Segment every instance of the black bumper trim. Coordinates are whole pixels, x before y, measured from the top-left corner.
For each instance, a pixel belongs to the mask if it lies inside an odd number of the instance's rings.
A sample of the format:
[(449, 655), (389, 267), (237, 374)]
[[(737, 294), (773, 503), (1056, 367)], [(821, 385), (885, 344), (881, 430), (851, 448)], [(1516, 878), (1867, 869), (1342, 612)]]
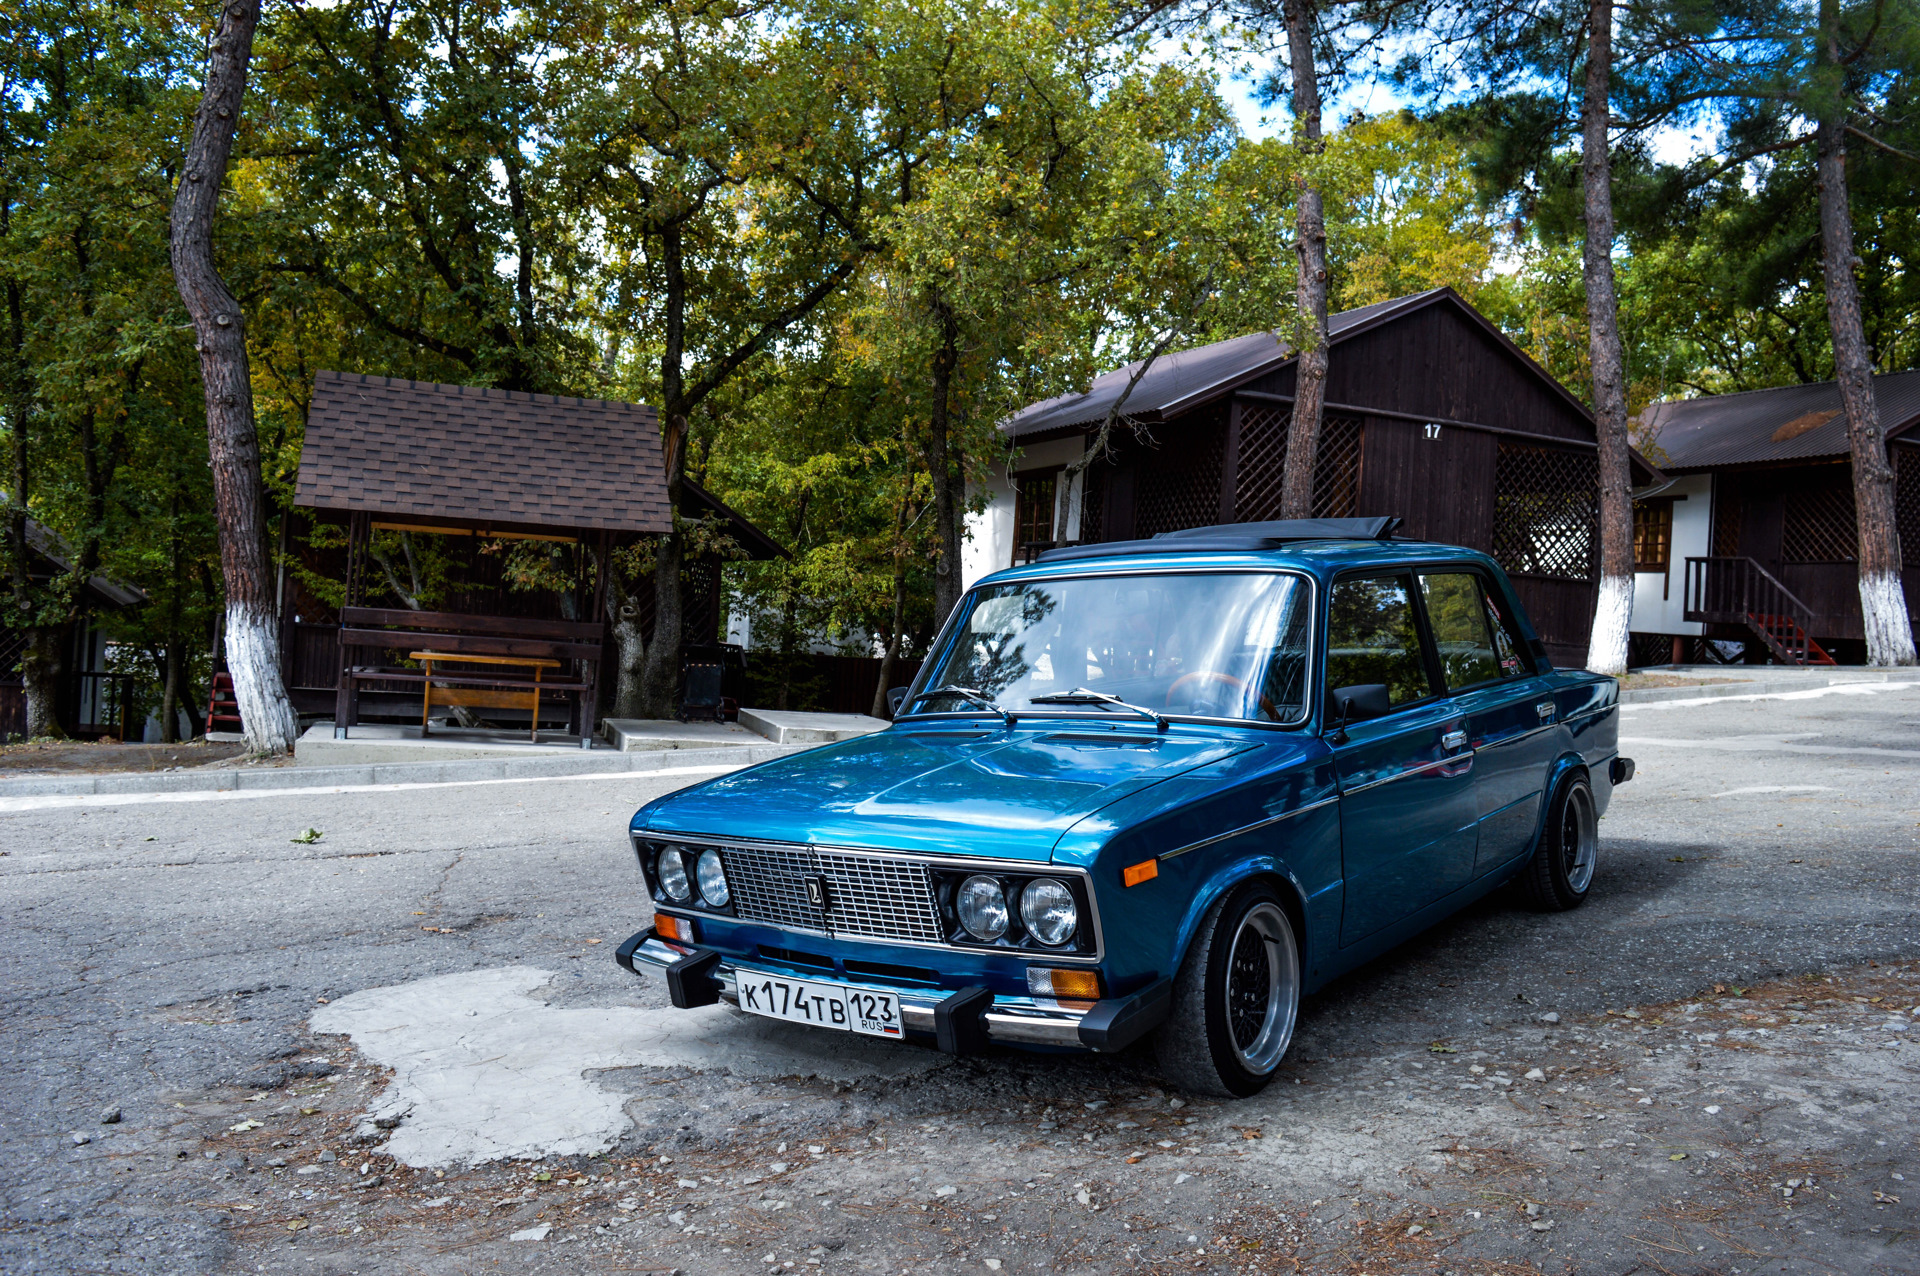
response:
[(1170, 1012), (1172, 981), (1162, 977), (1129, 997), (1105, 999), (1096, 1002), (1079, 1023), (1078, 1034), (1082, 1045), (1097, 1052), (1112, 1053), (1122, 1050), (1164, 1022)]
[(942, 999), (934, 1008), (935, 1031), (937, 1046), (943, 1052), (956, 1055), (976, 1054), (984, 1050), (990, 1038), (983, 1014), (993, 1005), (993, 994), (987, 988), (975, 986), (962, 989)]
[(720, 985), (712, 973), (722, 960), (722, 954), (718, 950), (700, 949), (666, 967), (665, 976), (672, 1004), (678, 1009), (688, 1009), (715, 1004), (719, 1001)]
[(638, 976), (641, 972), (635, 968), (633, 954), (649, 940), (657, 937), (656, 928), (649, 927), (631, 936), (615, 950), (616, 963), (629, 973)]

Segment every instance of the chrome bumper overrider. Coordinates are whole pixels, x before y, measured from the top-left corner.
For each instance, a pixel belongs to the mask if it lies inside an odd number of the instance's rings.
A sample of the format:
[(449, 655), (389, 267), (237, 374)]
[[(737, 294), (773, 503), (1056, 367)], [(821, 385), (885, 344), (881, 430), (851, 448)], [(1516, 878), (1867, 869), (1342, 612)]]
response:
[[(1063, 1047), (1110, 1052), (1120, 1050), (1164, 1020), (1170, 999), (1170, 981), (1160, 980), (1129, 997), (1089, 1002), (1063, 1002), (1027, 997), (989, 995), (981, 988), (950, 992), (860, 984), (829, 975), (825, 981), (851, 987), (867, 987), (896, 997), (906, 1030), (936, 1037), (942, 1049), (965, 1054), (985, 1040), (1009, 1044)], [(631, 937), (615, 952), (618, 964), (638, 975), (644, 966), (665, 975), (674, 1005), (684, 1008), (725, 1000), (737, 1006), (739, 974), (805, 979), (823, 977), (747, 962), (692, 945), (662, 939), (650, 928)]]

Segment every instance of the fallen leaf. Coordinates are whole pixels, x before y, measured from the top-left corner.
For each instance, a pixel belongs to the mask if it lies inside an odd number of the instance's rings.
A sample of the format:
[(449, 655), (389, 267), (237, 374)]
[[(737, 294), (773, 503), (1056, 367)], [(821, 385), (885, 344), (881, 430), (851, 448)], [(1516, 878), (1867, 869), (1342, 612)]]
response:
[(302, 1218), (298, 1218), (289, 1221), (286, 1225), (287, 1230), (292, 1231), (297, 1231), (306, 1229), (309, 1225), (308, 1220)]
[(300, 834), (290, 839), (291, 842), (298, 844), (313, 844), (319, 842), (324, 836), (322, 831), (312, 827), (308, 827)]
[(1430, 1044), (1428, 1048), (1430, 1052), (1448, 1054), (1457, 1053), (1456, 1048), (1446, 1045), (1440, 1041), (1435, 1041)]
[(589, 945), (597, 945), (603, 942), (603, 940), (599, 938), (591, 938), (585, 941)]
[(244, 1133), (260, 1127), (265, 1123), (254, 1119), (249, 1119), (229, 1127), (229, 1132)]
[(1667, 1158), (1671, 1161), (1676, 1162), (1689, 1159), (1689, 1154), (1683, 1152), (1672, 1154)]

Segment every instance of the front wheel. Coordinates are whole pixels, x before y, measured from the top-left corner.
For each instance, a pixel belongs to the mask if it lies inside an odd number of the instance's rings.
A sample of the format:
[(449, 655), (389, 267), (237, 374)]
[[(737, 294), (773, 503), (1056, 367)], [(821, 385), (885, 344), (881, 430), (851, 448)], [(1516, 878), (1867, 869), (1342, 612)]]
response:
[(1299, 952), (1294, 931), (1276, 893), (1261, 885), (1229, 894), (1208, 911), (1174, 981), (1172, 1012), (1155, 1039), (1162, 1076), (1180, 1089), (1225, 1097), (1248, 1097), (1266, 1086), (1291, 1042), (1300, 1000)]
[(1580, 906), (1586, 898), (1595, 874), (1598, 845), (1596, 808), (1591, 788), (1584, 776), (1575, 776), (1562, 783), (1550, 807), (1537, 849), (1520, 874), (1521, 885), (1528, 904), (1539, 912), (1564, 911)]

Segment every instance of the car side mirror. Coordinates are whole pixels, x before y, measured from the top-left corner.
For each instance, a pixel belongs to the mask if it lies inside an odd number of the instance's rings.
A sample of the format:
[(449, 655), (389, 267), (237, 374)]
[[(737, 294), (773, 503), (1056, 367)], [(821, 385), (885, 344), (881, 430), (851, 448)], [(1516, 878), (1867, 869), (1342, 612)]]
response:
[(888, 690), (886, 694), (886, 701), (890, 717), (897, 717), (903, 707), (909, 691), (909, 687), (896, 687)]
[(1350, 723), (1383, 717), (1392, 712), (1392, 706), (1388, 688), (1385, 684), (1357, 684), (1336, 689), (1330, 693), (1329, 716), (1333, 721), (1335, 739), (1344, 739), (1346, 726)]

